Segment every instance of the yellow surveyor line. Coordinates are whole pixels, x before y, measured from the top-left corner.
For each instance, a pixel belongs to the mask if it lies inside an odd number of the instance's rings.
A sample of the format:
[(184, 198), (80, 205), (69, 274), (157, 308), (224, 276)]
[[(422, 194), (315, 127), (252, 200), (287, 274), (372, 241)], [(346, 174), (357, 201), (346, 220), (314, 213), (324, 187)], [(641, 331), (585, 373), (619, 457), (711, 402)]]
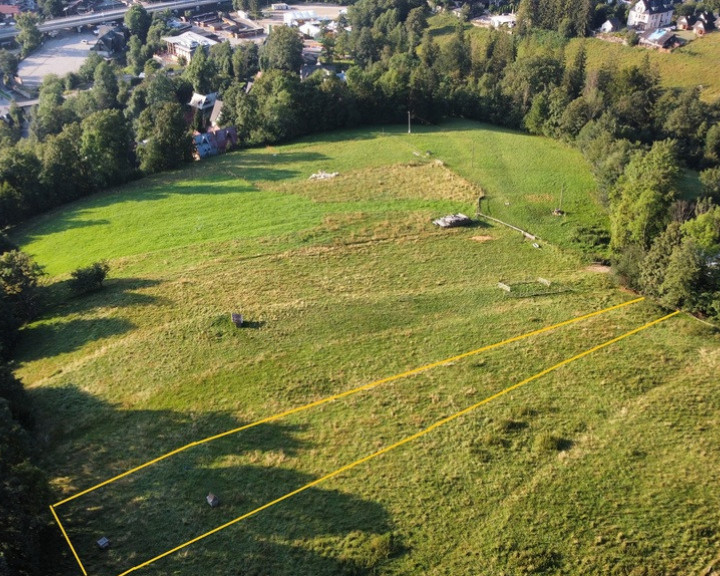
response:
[(650, 322), (558, 363), (519, 382), (439, 421), (420, 431), (371, 454), (339, 468), (332, 472), (232, 520), (171, 549), (117, 575), (124, 576), (142, 568), (241, 521), (332, 478), (338, 475), (421, 437), (442, 426), (480, 407), (557, 369), (630, 336), (649, 328), (678, 314), (679, 310)]
[(87, 576), (87, 573), (79, 557), (66, 532), (52, 505), (48, 508), (50, 508), (51, 512), (54, 517), (74, 556), (84, 575)]
[(319, 400), (275, 414), (230, 430), (187, 444), (111, 478), (56, 503), (52, 506), (57, 507), (145, 468), (160, 461), (193, 447), (230, 435), (313, 408), (332, 401), (352, 395), (371, 388), (425, 371), (450, 362), (455, 361), (546, 332), (642, 301), (644, 297), (635, 299), (542, 328), (467, 352), (394, 375), (368, 383), (363, 385)]
[(467, 352), (372, 382), (310, 403), (275, 414), (222, 433), (187, 444), (95, 485), (56, 503), (52, 506), (57, 507), (109, 484), (190, 448), (230, 435), (313, 408), (338, 399), (343, 398), (380, 385), (420, 373), (444, 364), (474, 355), (555, 329), (642, 301), (645, 298), (641, 297), (626, 302), (542, 328)]

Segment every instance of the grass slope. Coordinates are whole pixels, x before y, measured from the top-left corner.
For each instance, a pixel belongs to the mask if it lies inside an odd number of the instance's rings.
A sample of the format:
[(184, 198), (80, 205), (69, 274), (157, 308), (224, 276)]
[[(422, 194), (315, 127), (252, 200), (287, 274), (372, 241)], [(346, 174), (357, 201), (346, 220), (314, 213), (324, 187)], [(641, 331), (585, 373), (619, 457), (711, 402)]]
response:
[[(567, 49), (566, 58), (571, 59), (581, 44), (585, 46), (587, 54), (587, 70), (595, 70), (614, 62), (623, 67), (641, 64), (647, 57), (660, 73), (662, 86), (669, 88), (701, 88), (701, 98), (707, 102), (713, 102), (720, 98), (720, 84), (716, 75), (707, 72), (715, 67), (720, 47), (720, 33), (712, 33), (700, 38), (691, 33), (686, 39), (692, 40), (686, 45), (667, 54), (640, 46), (631, 47), (623, 44), (592, 38), (571, 40)], [(430, 31), (436, 41), (441, 45), (449, 41), (456, 28), (457, 20), (456, 16), (441, 14), (429, 19)], [(468, 33), (482, 41), (489, 35), (488, 29), (468, 26)]]
[[(411, 136), (395, 126), (374, 131), (361, 130), (324, 135), (276, 149), (257, 149), (195, 165), (186, 171), (155, 176), (130, 187), (101, 194), (46, 215), (18, 229), (13, 236), (54, 276), (100, 259), (152, 254), (160, 260), (165, 251), (232, 239), (253, 245), (262, 237), (283, 238), (294, 246), (296, 233), (307, 236), (328, 231), (324, 219), (360, 214), (382, 218), (394, 210), (421, 210), (424, 218), (458, 209), (474, 215), (478, 195), (484, 192), (483, 210), (532, 231), (551, 242), (568, 244), (577, 226), (607, 226), (607, 218), (592, 199), (593, 180), (579, 152), (557, 142), (469, 122), (455, 121), (439, 127), (416, 126)], [(462, 193), (444, 191), (439, 197), (427, 181), (397, 180), (389, 166), (396, 164), (432, 164), (438, 159), (478, 188), (472, 190), (459, 181), (445, 188), (462, 188)], [(325, 201), (314, 192), (324, 184), (308, 184), (309, 175), (320, 170), (340, 172), (343, 194), (352, 186), (354, 195)], [(561, 189), (568, 217), (558, 219), (550, 214), (558, 204)]]
[(587, 53), (587, 66), (589, 70), (598, 69), (609, 62), (623, 62), (622, 66), (640, 65), (646, 57), (659, 71), (662, 86), (667, 87), (693, 88), (700, 87), (702, 100), (713, 102), (720, 98), (720, 83), (714, 75), (707, 74), (708, 67), (712, 68), (720, 52), (720, 33), (712, 33), (700, 38), (696, 38), (684, 46), (669, 53), (665, 53), (637, 46), (631, 47), (620, 44), (608, 42), (597, 39), (573, 40), (567, 53), (572, 54), (580, 42), (584, 42)]
[[(486, 226), (440, 231), (428, 224), (431, 216), (474, 207), (478, 186), (510, 202), (520, 218), (528, 218), (521, 175), (507, 181), (491, 158), (501, 158), (508, 173), (521, 162), (535, 172), (524, 181), (538, 191), (560, 171), (541, 159), (554, 154), (563, 160), (568, 180), (584, 181), (586, 171), (573, 152), (542, 139), (523, 137), (469, 123), (453, 123), (444, 131), (430, 128), (412, 136), (368, 131), (329, 135), (274, 149), (240, 152), (91, 199), (29, 224), (19, 236), (55, 276), (49, 290), (57, 305), (23, 332), (17, 369), (39, 407), (46, 462), (58, 500), (177, 447), (285, 409), (628, 299), (607, 276), (588, 271), (552, 218), (536, 220), (559, 243), (536, 250), (509, 229)], [(692, 320), (678, 317), (552, 373), (414, 442), (311, 489), (137, 572), (151, 574), (335, 575), (340, 574), (654, 574), (698, 572), (717, 552), (720, 499), (710, 470), (719, 468), (718, 441), (720, 338)], [(114, 575), (435, 422), (549, 366), (663, 314), (646, 302), (352, 396), (188, 451), (57, 508), (90, 574)], [(65, 272), (98, 257), (112, 258), (112, 275), (105, 290), (82, 298), (64, 298)], [(540, 298), (507, 298), (496, 283), (543, 276), (573, 291)], [(306, 176), (320, 169), (341, 172), (334, 180), (310, 182)], [(244, 312), (249, 326), (239, 331), (228, 322), (229, 311)], [(69, 553), (57, 562), (60, 574), (77, 573)], [(211, 510), (203, 499), (210, 490), (221, 496), (222, 506)], [(100, 554), (93, 541), (108, 534), (114, 547)], [(587, 197), (588, 218), (602, 218)], [(467, 143), (479, 142), (474, 161)]]

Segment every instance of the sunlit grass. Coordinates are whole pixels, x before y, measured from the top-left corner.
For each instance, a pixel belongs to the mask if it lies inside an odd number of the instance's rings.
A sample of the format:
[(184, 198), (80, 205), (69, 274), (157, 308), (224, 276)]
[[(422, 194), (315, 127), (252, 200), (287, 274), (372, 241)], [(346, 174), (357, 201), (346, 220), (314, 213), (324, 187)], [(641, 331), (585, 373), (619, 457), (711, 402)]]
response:
[[(407, 135), (398, 130), (341, 132), (275, 148), (240, 152), (89, 199), (29, 224), (17, 235), (51, 273), (47, 290), (53, 307), (22, 332), (16, 367), (39, 409), (38, 429), (56, 501), (188, 443), (327, 396), (632, 298), (618, 290), (610, 276), (593, 272), (551, 215), (527, 206), (553, 182), (565, 182), (569, 202), (578, 202), (576, 223), (605, 220), (591, 199), (587, 170), (574, 151), (548, 141), (460, 122)], [(697, 573), (717, 554), (720, 500), (711, 471), (717, 467), (719, 338), (693, 319), (677, 317), (538, 380), (410, 444), (360, 466), (162, 560), (135, 574), (230, 574), (334, 576), (338, 574), (587, 574), (652, 569), (658, 573)], [(543, 369), (665, 314), (648, 303), (643, 303), (453, 363), (189, 450), (57, 508), (90, 574), (112, 576), (417, 431)], [(517, 233), (496, 225), (439, 231), (429, 220), (450, 211), (473, 212), (481, 187), (501, 215), (554, 241), (537, 250)], [(65, 288), (66, 271), (97, 258), (109, 258), (112, 271), (104, 291), (71, 299)], [(529, 280), (541, 276), (570, 290), (545, 297), (508, 298), (496, 282)], [(56, 567), (62, 575), (78, 573), (69, 551)], [(320, 170), (340, 172), (336, 179), (314, 182), (307, 177)], [(239, 330), (230, 323), (229, 312), (242, 312), (248, 324)], [(102, 554), (94, 542), (105, 534), (114, 544)], [(208, 491), (221, 497), (218, 509), (205, 504)]]

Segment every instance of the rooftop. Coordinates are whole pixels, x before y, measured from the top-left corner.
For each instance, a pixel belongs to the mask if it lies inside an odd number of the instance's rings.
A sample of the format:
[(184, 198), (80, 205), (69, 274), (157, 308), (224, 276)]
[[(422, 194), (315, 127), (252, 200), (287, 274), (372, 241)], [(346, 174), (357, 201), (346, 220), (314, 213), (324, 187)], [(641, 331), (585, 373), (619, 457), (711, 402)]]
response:
[(163, 37), (163, 40), (169, 43), (182, 46), (188, 49), (193, 49), (199, 46), (211, 46), (218, 43), (216, 41), (191, 31), (188, 31), (176, 36)]

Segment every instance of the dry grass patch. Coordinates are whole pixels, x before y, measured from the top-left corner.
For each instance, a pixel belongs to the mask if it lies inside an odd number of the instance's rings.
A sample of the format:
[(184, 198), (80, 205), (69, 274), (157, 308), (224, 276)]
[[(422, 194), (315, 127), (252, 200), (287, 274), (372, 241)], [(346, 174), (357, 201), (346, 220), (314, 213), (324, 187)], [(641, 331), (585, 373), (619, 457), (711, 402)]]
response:
[(301, 195), (315, 202), (357, 202), (375, 200), (408, 199), (446, 200), (461, 202), (474, 202), (482, 193), (481, 189), (437, 162), (417, 164), (400, 164), (391, 166), (375, 167), (341, 174), (332, 179), (283, 183), (279, 188), (270, 183), (263, 185), (277, 190)]

